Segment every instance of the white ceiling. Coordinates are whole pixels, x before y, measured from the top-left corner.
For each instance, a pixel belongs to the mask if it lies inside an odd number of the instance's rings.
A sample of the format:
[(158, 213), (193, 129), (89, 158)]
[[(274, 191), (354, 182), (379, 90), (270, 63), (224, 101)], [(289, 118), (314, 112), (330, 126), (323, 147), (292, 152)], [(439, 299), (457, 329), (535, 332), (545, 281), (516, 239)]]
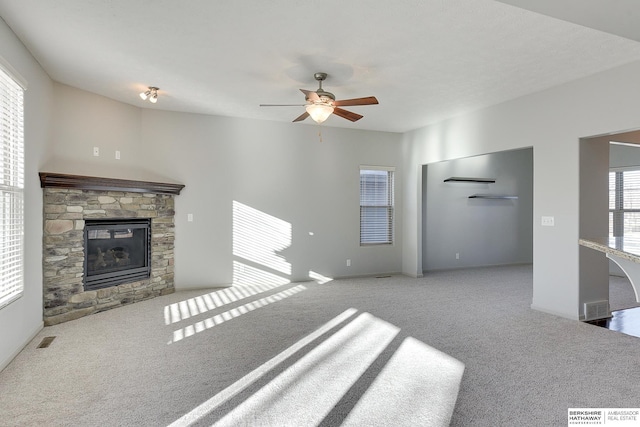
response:
[[(304, 98), (299, 88), (316, 90), (313, 72), (327, 72), (329, 76), (323, 87), (341, 99), (376, 95), (381, 105), (346, 108), (366, 116), (355, 124), (333, 115), (325, 125), (402, 133), (459, 114), (541, 90), (640, 59), (638, 20), (640, 5), (636, 0), (542, 0), (405, 0), (398, 2), (383, 0), (247, 0), (241, 1), (227, 0), (0, 0), (0, 14), (49, 74), (53, 80), (140, 107), (289, 122), (303, 112), (302, 107), (258, 107), (262, 103), (303, 104)], [(160, 87), (160, 100), (154, 105), (142, 101), (137, 94), (151, 84)]]

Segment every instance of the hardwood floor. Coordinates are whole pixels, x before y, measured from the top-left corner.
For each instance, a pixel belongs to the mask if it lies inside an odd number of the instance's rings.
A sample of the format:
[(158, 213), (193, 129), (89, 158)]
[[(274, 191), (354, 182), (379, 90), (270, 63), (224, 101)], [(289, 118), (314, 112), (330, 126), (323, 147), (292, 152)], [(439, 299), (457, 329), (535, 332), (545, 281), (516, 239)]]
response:
[(612, 317), (608, 319), (603, 319), (590, 322), (589, 323), (622, 333), (640, 338), (640, 307), (634, 307), (634, 308), (612, 311)]

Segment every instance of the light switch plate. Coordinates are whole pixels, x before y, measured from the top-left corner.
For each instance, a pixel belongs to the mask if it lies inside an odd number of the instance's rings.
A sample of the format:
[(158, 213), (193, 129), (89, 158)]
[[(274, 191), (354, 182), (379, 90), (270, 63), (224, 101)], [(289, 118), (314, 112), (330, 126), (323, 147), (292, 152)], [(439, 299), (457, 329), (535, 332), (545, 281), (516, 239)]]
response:
[(541, 225), (544, 226), (554, 226), (554, 217), (552, 216), (542, 216), (541, 219)]

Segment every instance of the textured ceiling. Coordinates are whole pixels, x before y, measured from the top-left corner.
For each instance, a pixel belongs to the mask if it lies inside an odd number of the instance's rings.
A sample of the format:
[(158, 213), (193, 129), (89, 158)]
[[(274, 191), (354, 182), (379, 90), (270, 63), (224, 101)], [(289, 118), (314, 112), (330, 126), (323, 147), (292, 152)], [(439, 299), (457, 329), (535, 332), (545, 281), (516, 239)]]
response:
[[(407, 0), (392, 2), (385, 0), (328, 0), (317, 2), (302, 0), (188, 0), (0, 0), (0, 14), (49, 74), (56, 81), (140, 107), (289, 122), (303, 112), (302, 107), (258, 107), (262, 103), (301, 104), (305, 100), (298, 88), (317, 89), (312, 73), (322, 71), (330, 74), (323, 86), (339, 99), (376, 95), (381, 105), (347, 108), (365, 116), (354, 124), (333, 115), (325, 125), (396, 132), (411, 130), (462, 113), (498, 103), (640, 59), (640, 42), (606, 32), (612, 27), (593, 29), (538, 13), (559, 14), (555, 11), (530, 11), (494, 0)], [(137, 93), (151, 85), (160, 87), (160, 100), (154, 105), (141, 101)], [(603, 11), (612, 10), (611, 1), (599, 1)], [(520, 6), (533, 2), (512, 0)], [(585, 26), (593, 23), (575, 20)]]
[(640, 19), (640, 6), (637, 0), (593, 0), (499, 0), (499, 1), (559, 19), (618, 35), (640, 42), (640, 27), (638, 23)]

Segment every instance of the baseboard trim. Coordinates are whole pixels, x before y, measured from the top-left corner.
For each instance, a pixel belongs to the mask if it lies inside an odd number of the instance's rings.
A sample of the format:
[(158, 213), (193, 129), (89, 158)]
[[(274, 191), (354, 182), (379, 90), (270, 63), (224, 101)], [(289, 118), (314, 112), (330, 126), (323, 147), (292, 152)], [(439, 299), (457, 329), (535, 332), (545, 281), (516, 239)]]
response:
[(529, 262), (522, 262), (520, 263), (496, 264), (492, 264), (472, 266), (466, 266), (445, 268), (427, 269), (424, 270), (422, 274), (426, 275), (430, 273), (453, 271), (468, 270), (475, 269), (503, 267), (522, 266), (533, 266), (533, 264)]
[(332, 279), (335, 280), (345, 280), (352, 279), (373, 278), (379, 278), (383, 276), (404, 276), (413, 277), (404, 273), (396, 272), (389, 272), (387, 273), (383, 273), (365, 274), (357, 275), (337, 276)]
[(37, 327), (28, 335), (28, 338), (24, 340), (22, 344), (5, 360), (0, 361), (0, 372), (5, 369), (22, 350), (33, 340), (44, 327), (44, 321), (41, 321)]
[[(354, 275), (336, 276), (331, 278), (331, 280), (342, 280), (366, 278), (378, 278), (381, 276), (404, 276), (414, 278), (420, 278), (424, 275), (416, 275), (399, 272), (386, 272), (381, 273), (377, 273)], [(176, 287), (175, 292), (191, 291), (204, 290), (213, 291), (228, 288), (232, 288), (234, 284), (216, 284), (218, 285), (204, 286), (182, 287)], [(317, 282), (313, 279), (305, 278), (307, 279), (291, 281), (289, 284), (296, 284), (300, 283)]]
[(573, 314), (564, 313), (553, 310), (551, 310), (531, 304), (530, 308), (534, 310), (542, 312), (548, 314), (572, 320), (580, 321), (580, 316)]

